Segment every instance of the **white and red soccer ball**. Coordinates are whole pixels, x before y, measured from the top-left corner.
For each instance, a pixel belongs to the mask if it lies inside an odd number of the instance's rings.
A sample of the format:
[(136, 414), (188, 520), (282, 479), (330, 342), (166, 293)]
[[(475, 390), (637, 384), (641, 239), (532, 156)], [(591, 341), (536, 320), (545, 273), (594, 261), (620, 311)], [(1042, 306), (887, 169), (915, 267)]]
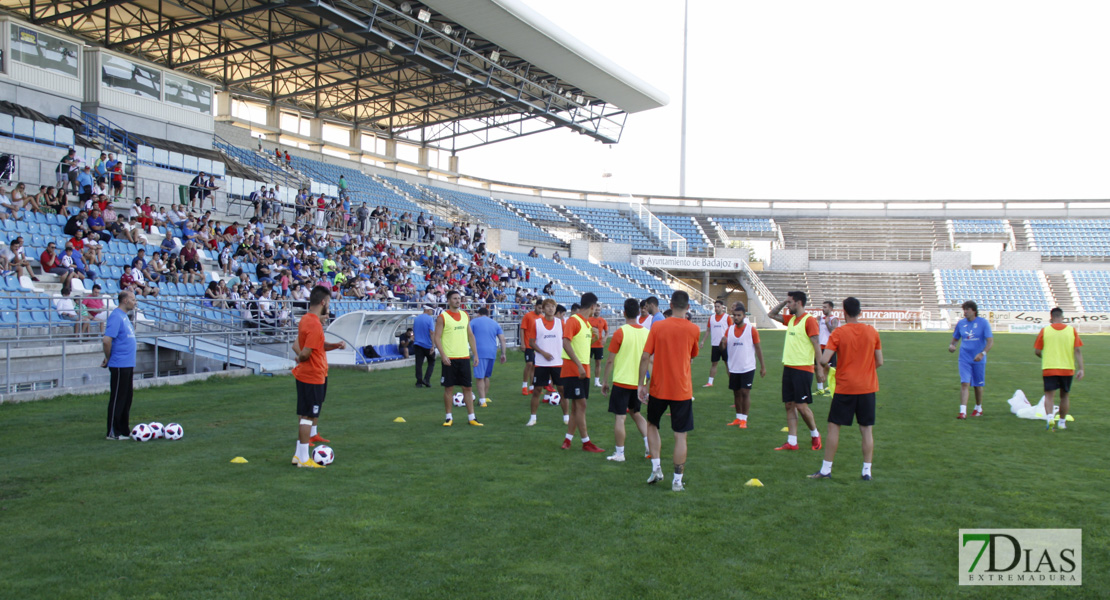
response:
[(453, 405), (457, 407), (461, 407), (465, 406), (464, 394), (460, 392), (454, 394), (453, 399)]
[(331, 464), (334, 461), (335, 455), (334, 451), (327, 445), (319, 445), (314, 448), (311, 456), (312, 460), (318, 464), (326, 466)]
[(544, 396), (544, 401), (553, 406), (559, 406), (561, 403), (561, 395), (557, 392), (553, 392)]

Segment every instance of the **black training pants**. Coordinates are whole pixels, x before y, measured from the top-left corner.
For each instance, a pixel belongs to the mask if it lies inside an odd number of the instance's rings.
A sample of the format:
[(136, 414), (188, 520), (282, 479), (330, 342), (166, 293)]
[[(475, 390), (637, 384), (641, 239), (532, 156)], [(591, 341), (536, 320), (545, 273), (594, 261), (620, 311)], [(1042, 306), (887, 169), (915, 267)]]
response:
[[(415, 360), (415, 375), (418, 383), (422, 382), (430, 385), (430, 378), (433, 372), (435, 364), (434, 356), (435, 358), (434, 350), (413, 344), (412, 348), (414, 352)], [(426, 358), (428, 363), (422, 377), (422, 366)]]
[(125, 436), (130, 435), (129, 415), (133, 394), (133, 367), (109, 367), (110, 375), (110, 389), (108, 411), (108, 436)]

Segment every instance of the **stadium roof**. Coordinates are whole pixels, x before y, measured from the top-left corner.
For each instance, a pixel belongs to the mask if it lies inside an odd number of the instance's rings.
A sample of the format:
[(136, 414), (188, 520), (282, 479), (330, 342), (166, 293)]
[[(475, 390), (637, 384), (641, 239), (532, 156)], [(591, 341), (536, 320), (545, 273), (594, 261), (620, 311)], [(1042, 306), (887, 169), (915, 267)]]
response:
[(384, 135), (456, 151), (564, 127), (607, 143), (618, 143), (627, 114), (667, 104), (666, 96), (589, 48), (517, 0), (429, 0), (425, 3), (385, 0), (23, 0), (0, 0), (0, 6), (35, 24), (59, 28), (93, 44), (215, 81), (220, 89), (358, 125)]

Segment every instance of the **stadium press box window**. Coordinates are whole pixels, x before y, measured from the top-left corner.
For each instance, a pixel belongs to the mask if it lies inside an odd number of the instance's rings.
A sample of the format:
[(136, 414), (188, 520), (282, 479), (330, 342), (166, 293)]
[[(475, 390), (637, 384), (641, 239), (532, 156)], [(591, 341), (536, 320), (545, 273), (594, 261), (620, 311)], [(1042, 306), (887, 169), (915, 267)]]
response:
[(164, 103), (206, 114), (212, 114), (212, 87), (198, 82), (165, 72), (164, 77)]
[(162, 74), (159, 70), (132, 62), (123, 58), (107, 54), (101, 52), (101, 80), (102, 86), (157, 101), (161, 101)]
[(38, 68), (75, 78), (79, 77), (79, 45), (38, 31), (12, 24), (10, 49), (11, 59)]

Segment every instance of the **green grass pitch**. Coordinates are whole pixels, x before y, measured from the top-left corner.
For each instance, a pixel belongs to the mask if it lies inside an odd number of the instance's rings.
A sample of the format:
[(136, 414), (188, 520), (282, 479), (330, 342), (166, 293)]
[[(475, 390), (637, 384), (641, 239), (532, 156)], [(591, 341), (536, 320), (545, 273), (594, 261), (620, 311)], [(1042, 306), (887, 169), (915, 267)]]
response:
[[(415, 389), (409, 368), (368, 374), (333, 370), (320, 428), (338, 455), (333, 467), (314, 471), (293, 468), (295, 397), (292, 377), (251, 377), (137, 391), (131, 422), (180, 422), (186, 432), (182, 442), (110, 442), (103, 439), (106, 397), (68, 397), (0, 408), (5, 455), (0, 475), (0, 589), (2, 598), (875, 598), (1100, 598), (1109, 585), (1110, 475), (1103, 445), (1110, 423), (1103, 396), (1110, 385), (1110, 337), (1086, 336), (1087, 378), (1073, 387), (1071, 429), (1049, 433), (1041, 423), (1012, 417), (1005, 400), (1019, 387), (1035, 401), (1042, 382), (1030, 335), (999, 334), (988, 367), (985, 417), (958, 422), (958, 376), (946, 333), (884, 333), (873, 482), (860, 481), (859, 430), (845, 429), (831, 481), (810, 481), (805, 476), (820, 467), (819, 451), (777, 452), (785, 420), (779, 393), (781, 333), (763, 335), (769, 374), (755, 383), (749, 430), (725, 427), (733, 417), (723, 364), (716, 388), (703, 391), (709, 352), (694, 363), (696, 429), (690, 434), (686, 493), (670, 492), (672, 438), (663, 419), (665, 485), (645, 485), (650, 469), (632, 425), (626, 464), (608, 463), (602, 455), (559, 450), (564, 431), (558, 409), (542, 405), (537, 426), (526, 429), (527, 401), (520, 394), (521, 353), (495, 368), (492, 407), (478, 410), (485, 427), (442, 427), (441, 389)], [(1083, 528), (1085, 580), (1082, 588), (957, 587), (958, 528)], [(601, 391), (593, 388), (589, 414), (590, 436), (607, 451), (613, 448), (612, 419)], [(823, 433), (829, 400), (820, 398), (813, 407)], [(750, 478), (762, 479), (763, 489), (743, 486)], [(245, 466), (228, 463), (236, 455), (250, 460)]]

